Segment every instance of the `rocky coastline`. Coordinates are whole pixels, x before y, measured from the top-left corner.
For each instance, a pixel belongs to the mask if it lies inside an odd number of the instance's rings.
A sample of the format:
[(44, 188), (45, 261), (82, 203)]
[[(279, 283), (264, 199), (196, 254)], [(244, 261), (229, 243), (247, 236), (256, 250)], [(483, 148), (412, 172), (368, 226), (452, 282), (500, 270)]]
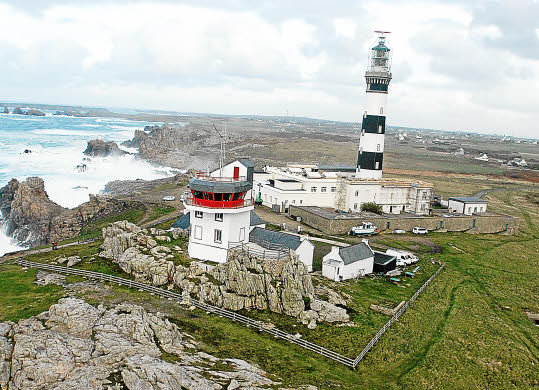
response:
[(118, 200), (110, 197), (90, 195), (89, 201), (73, 209), (65, 209), (48, 198), (43, 179), (37, 177), (31, 177), (22, 182), (13, 179), (4, 187), (0, 189), (0, 225), (7, 235), (11, 237), (19, 243), (31, 247), (71, 238), (78, 236), (85, 225), (94, 219), (107, 215), (116, 214), (136, 206), (138, 202)]
[[(198, 123), (194, 124), (189, 123), (184, 125), (174, 124), (165, 124), (161, 126), (147, 126), (142, 130), (136, 130), (133, 138), (121, 144), (127, 147), (138, 148), (138, 156), (151, 162), (159, 165), (182, 169), (195, 169), (204, 170), (216, 166), (219, 153), (220, 137), (210, 124), (206, 126)], [(235, 140), (239, 141), (242, 137), (238, 134), (234, 134)]]

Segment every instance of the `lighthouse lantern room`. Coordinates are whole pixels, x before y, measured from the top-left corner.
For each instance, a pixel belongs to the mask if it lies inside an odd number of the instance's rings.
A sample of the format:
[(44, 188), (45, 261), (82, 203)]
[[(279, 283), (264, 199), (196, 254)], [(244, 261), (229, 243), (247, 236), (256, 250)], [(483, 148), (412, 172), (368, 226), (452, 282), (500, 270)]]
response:
[(190, 257), (222, 263), (226, 261), (229, 247), (249, 241), (250, 213), (254, 208), (254, 202), (251, 196), (252, 180), (254, 166), (250, 160), (244, 159), (229, 164), (210, 174), (200, 173), (190, 180), (189, 185), (190, 190), (185, 199), (184, 204), (190, 215), (190, 227), (188, 251)]

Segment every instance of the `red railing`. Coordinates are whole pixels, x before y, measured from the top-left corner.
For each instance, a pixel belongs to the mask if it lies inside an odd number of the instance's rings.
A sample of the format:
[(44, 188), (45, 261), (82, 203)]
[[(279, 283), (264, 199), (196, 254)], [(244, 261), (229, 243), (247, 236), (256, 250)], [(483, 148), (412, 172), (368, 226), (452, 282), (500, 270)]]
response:
[(214, 177), (206, 173), (198, 173), (194, 176), (198, 179), (201, 180), (217, 182), (228, 182), (243, 181), (247, 181), (247, 180), (246, 176), (239, 176), (235, 178), (233, 177)]
[(196, 198), (191, 194), (185, 197), (185, 202), (187, 205), (196, 206), (210, 208), (233, 209), (241, 208), (255, 205), (253, 198), (224, 201), (219, 201), (203, 199)]

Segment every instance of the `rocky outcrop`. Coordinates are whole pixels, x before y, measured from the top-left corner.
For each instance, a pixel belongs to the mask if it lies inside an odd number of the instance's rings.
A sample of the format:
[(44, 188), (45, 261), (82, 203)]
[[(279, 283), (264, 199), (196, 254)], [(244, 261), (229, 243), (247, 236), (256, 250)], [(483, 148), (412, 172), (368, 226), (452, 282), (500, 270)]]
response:
[[(134, 276), (138, 280), (158, 286), (168, 285), (178, 287), (186, 297), (194, 297), (213, 305), (236, 311), (246, 309), (268, 310), (294, 317), (310, 327), (316, 326), (316, 321), (337, 322), (347, 322), (349, 318), (345, 309), (332, 303), (316, 299), (311, 277), (304, 265), (295, 257), (284, 260), (259, 259), (241, 251), (229, 251), (228, 262), (207, 268), (196, 262), (192, 262), (189, 266), (175, 265), (172, 259), (171, 248), (164, 246), (158, 246), (156, 240), (146, 230), (126, 221), (120, 221), (103, 229), (103, 241), (101, 256), (112, 260), (124, 271)], [(154, 228), (151, 232), (157, 238), (164, 233)]]
[(25, 114), (23, 110), (19, 107), (17, 107), (13, 110), (13, 114), (23, 115)]
[[(220, 140), (219, 136), (212, 127), (212, 123), (208, 121), (207, 126), (201, 123), (181, 125), (173, 125), (165, 124), (161, 126), (147, 126), (142, 130), (137, 130), (132, 140), (124, 142), (122, 145), (130, 147), (134, 147), (138, 148), (139, 155), (143, 158), (161, 165), (185, 169), (206, 169), (208, 165), (212, 166), (216, 165), (216, 157), (218, 154), (220, 144)], [(239, 134), (234, 134), (234, 141), (239, 141), (244, 137)]]
[[(239, 359), (222, 359), (197, 351), (197, 342), (190, 336), (181, 332), (179, 328), (161, 315), (148, 312), (140, 306), (123, 304), (108, 309), (102, 306), (94, 307), (79, 299), (65, 298), (40, 315), (14, 323), (10, 322), (0, 323), (0, 386), (11, 390), (68, 389), (86, 390), (123, 388), (132, 389), (187, 389), (198, 390), (231, 388), (232, 380), (238, 385), (233, 389), (271, 389), (277, 385), (259, 368)], [(165, 353), (173, 358), (169, 360), (162, 359)], [(228, 367), (223, 370), (216, 367)]]
[(131, 195), (138, 192), (148, 191), (165, 184), (173, 184), (179, 187), (185, 186), (191, 176), (187, 174), (177, 174), (177, 175), (170, 177), (160, 179), (150, 180), (137, 179), (135, 180), (118, 180), (107, 183), (104, 190), (104, 193), (114, 196)]
[(88, 141), (87, 147), (83, 154), (90, 156), (97, 157), (120, 156), (128, 153), (123, 150), (119, 149), (118, 145), (113, 141), (105, 141), (98, 139)]
[(30, 177), (23, 182), (13, 179), (4, 187), (0, 189), (0, 224), (6, 233), (22, 244), (33, 246), (44, 244), (74, 237), (80, 234), (82, 228), (92, 220), (107, 215), (124, 211), (139, 204), (133, 202), (121, 201), (106, 197), (90, 195), (90, 200), (74, 209), (65, 209), (49, 199), (45, 189), (43, 179), (36, 177)]
[(43, 243), (43, 236), (49, 236), (51, 228), (51, 220), (67, 210), (49, 199), (44, 187), (44, 182), (41, 178), (35, 177), (31, 177), (21, 183), (14, 179), (9, 182), (8, 185), (0, 189), (0, 209), (6, 233), (11, 236), (20, 243), (27, 243), (30, 245), (38, 245)]
[(36, 109), (29, 109), (25, 114), (25, 115), (32, 116), (45, 116), (45, 113), (42, 112)]
[(9, 114), (9, 110), (7, 106), (5, 106), (3, 110), (4, 115), (5, 114)]

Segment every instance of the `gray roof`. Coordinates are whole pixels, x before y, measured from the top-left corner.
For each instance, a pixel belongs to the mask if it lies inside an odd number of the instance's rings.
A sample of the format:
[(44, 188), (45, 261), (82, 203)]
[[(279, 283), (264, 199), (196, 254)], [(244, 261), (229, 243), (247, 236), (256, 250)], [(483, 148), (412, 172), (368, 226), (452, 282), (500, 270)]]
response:
[(449, 197), (448, 200), (454, 200), (459, 202), (468, 203), (488, 203), (487, 201), (476, 197)]
[(219, 181), (207, 180), (196, 178), (191, 178), (189, 184), (189, 188), (195, 191), (209, 192), (216, 193), (229, 193), (246, 192), (252, 188), (252, 183), (246, 180), (244, 181)]
[(281, 245), (293, 250), (295, 250), (301, 245), (301, 240), (299, 236), (289, 234), (276, 231), (267, 230), (259, 227), (255, 227), (251, 232), (249, 238), (250, 241), (260, 244), (260, 239), (264, 242)]
[(190, 222), (190, 213), (188, 212), (178, 219), (172, 226), (172, 228), (185, 229), (189, 228)]
[(250, 159), (246, 158), (241, 158), (236, 161), (238, 161), (247, 168), (254, 168), (254, 164)]
[(374, 251), (374, 262), (377, 264), (381, 265), (385, 265), (395, 259), (395, 256), (393, 256), (380, 252)]
[(373, 256), (373, 252), (369, 246), (362, 242), (361, 243), (339, 249), (339, 254), (345, 265), (351, 264), (357, 261), (363, 260)]
[(319, 170), (323, 171), (334, 172), (355, 172), (356, 170), (356, 166), (338, 165), (318, 165)]
[(252, 210), (250, 212), (250, 226), (253, 226), (262, 225), (266, 223), (264, 220), (263, 221), (257, 213)]

